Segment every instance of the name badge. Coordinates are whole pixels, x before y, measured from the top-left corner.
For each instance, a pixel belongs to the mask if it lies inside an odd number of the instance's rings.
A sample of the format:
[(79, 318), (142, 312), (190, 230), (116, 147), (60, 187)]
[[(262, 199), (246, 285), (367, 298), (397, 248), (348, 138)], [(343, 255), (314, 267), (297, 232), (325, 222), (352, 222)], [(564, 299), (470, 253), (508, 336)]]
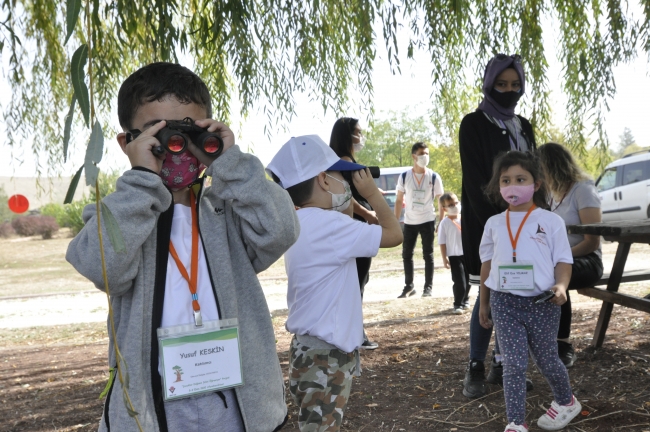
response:
[(424, 210), (424, 203), (418, 202), (413, 202), (411, 208), (412, 206), (412, 210), (416, 211), (420, 211), (420, 212)]
[(243, 385), (243, 380), (237, 318), (225, 320), (204, 322), (202, 327), (198, 328), (193, 324), (183, 325), (157, 329), (161, 365), (163, 393), (164, 400), (172, 400), (226, 389)]
[(534, 267), (533, 263), (519, 262), (517, 263), (502, 264), (498, 266), (499, 278), (499, 290), (505, 291), (520, 290), (535, 290), (534, 275)]
[(414, 200), (422, 202), (425, 198), (425, 191), (423, 190), (414, 190), (413, 192), (413, 196)]

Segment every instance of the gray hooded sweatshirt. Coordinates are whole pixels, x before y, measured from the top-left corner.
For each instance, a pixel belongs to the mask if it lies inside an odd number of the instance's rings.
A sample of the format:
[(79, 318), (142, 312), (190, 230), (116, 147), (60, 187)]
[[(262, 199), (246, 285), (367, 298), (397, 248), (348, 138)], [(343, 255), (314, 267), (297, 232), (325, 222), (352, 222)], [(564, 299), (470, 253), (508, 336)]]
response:
[[(238, 318), (244, 385), (234, 389), (246, 432), (275, 431), (285, 422), (287, 410), (284, 395), (284, 381), (276, 352), (275, 337), (269, 311), (257, 274), (270, 266), (296, 241), (299, 233), (299, 223), (289, 195), (281, 187), (266, 179), (262, 165), (256, 157), (242, 152), (236, 145), (225, 152), (207, 168), (206, 177), (211, 177), (211, 185), (203, 187), (197, 198), (199, 229), (220, 318)], [(103, 199), (118, 223), (126, 245), (126, 253), (116, 253), (108, 240), (103, 217), (102, 225), (110, 298), (114, 316), (117, 343), (128, 369), (128, 392), (144, 431), (166, 431), (167, 427), (158, 368), (158, 345), (156, 330), (161, 324), (173, 207), (172, 196), (158, 175), (144, 168), (134, 168), (124, 173), (117, 182), (116, 191)], [(95, 206), (91, 204), (84, 209), (83, 218), (86, 225), (69, 245), (66, 258), (79, 272), (104, 291)], [(121, 384), (116, 378), (107, 396), (99, 431), (137, 431), (135, 420), (126, 411)], [(109, 366), (116, 367), (113, 336), (109, 324)]]

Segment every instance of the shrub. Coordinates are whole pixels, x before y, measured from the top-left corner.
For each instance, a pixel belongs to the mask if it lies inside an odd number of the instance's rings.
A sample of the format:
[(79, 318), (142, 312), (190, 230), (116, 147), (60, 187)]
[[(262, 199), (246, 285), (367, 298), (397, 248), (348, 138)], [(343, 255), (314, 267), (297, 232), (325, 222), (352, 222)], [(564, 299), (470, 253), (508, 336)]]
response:
[(8, 238), (14, 235), (15, 235), (15, 231), (10, 222), (2, 222), (4, 223), (0, 223), (0, 238)]
[(59, 230), (59, 226), (53, 216), (43, 216), (35, 215), (33, 216), (24, 216), (15, 218), (11, 223), (11, 225), (17, 234), (21, 236), (28, 236), (41, 235), (43, 239), (48, 239), (52, 238), (53, 233)]
[(57, 223), (60, 227), (68, 227), (67, 218), (67, 214), (64, 206), (60, 204), (54, 203), (50, 203), (45, 205), (40, 208), (40, 214), (46, 216), (51, 216), (55, 218)]

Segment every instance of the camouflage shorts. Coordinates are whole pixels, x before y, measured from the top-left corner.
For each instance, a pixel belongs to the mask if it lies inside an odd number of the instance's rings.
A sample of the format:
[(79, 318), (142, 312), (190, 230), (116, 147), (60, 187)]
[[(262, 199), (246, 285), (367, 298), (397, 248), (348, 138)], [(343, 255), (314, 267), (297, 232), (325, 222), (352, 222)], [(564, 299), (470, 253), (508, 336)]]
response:
[(355, 353), (346, 353), (337, 349), (312, 349), (302, 344), (294, 337), (291, 343), (289, 376), (290, 384), (290, 391), (299, 410), (298, 422), (301, 432), (312, 432), (339, 431), (350, 393), (352, 382), (352, 377), (355, 371), (357, 362)]

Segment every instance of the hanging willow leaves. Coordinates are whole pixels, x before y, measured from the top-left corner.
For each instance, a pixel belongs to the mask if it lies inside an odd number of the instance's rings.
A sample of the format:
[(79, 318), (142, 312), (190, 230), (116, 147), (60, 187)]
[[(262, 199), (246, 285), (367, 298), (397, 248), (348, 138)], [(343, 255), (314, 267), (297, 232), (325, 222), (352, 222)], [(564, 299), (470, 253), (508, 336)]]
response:
[(89, 186), (95, 185), (95, 183), (99, 174), (99, 169), (97, 165), (102, 159), (104, 140), (102, 129), (100, 124), (97, 120), (93, 126), (88, 145), (86, 150), (84, 166), (86, 180), (86, 184)]
[(69, 110), (66, 116), (65, 121), (63, 141), (63, 157), (65, 162), (67, 161), (68, 147), (73, 119), (74, 115), (74, 110), (76, 103), (76, 96), (73, 94)]
[(70, 184), (64, 200), (64, 204), (68, 204), (71, 203), (74, 197), (75, 192), (79, 182), (81, 174), (82, 174), (84, 167), (82, 166), (75, 174)]
[(90, 118), (90, 104), (88, 88), (85, 82), (85, 69), (84, 71), (88, 56), (88, 46), (84, 43), (73, 54), (70, 66), (72, 84), (74, 89), (74, 93), (79, 103), (86, 125), (89, 127)]
[[(584, 148), (588, 134), (594, 129), (601, 134), (600, 145), (608, 143), (601, 126), (615, 91), (613, 68), (634, 58), (639, 50), (650, 53), (650, 0), (640, 0), (642, 14), (626, 0), (591, 1), (573, 0), (347, 0), (252, 0), (244, 1), (184, 0), (137, 2), (126, 0), (92, 0), (92, 38), (97, 42), (92, 48), (95, 103), (103, 123), (109, 119), (117, 89), (125, 77), (144, 64), (154, 61), (177, 61), (180, 57), (194, 60), (193, 69), (204, 78), (213, 97), (214, 117), (228, 120), (235, 97), (239, 98), (242, 115), (256, 109), (268, 117), (268, 126), (285, 123), (295, 114), (295, 94), (304, 93), (328, 110), (344, 113), (350, 92), (358, 90), (365, 101), (372, 102), (374, 89), (372, 79), (377, 46), (387, 46), (391, 70), (398, 74), (405, 58), (430, 62), (433, 90), (431, 107), (446, 107), (445, 124), (457, 129), (462, 106), (476, 106), (475, 91), (478, 87), (486, 61), (497, 52), (521, 53), (527, 73), (527, 95), (522, 102), (523, 114), (530, 118), (542, 140), (547, 137), (552, 113), (548, 80), (548, 57), (558, 55), (562, 72), (560, 89), (567, 97), (567, 138), (577, 151)], [(72, 66), (75, 70), (75, 92), (88, 126), (87, 99), (76, 88), (84, 88), (81, 61), (69, 67), (63, 43), (69, 31), (68, 16), (75, 8), (70, 6), (65, 17), (60, 12), (58, 0), (27, 1), (17, 0), (3, 2), (2, 52), (7, 51), (7, 73), (12, 89), (12, 98), (4, 113), (9, 145), (24, 145), (38, 123), (49, 155), (49, 166), (58, 166), (55, 154), (60, 154), (60, 119), (55, 114), (65, 111), (72, 92), (61, 77)], [(86, 42), (79, 33), (72, 32), (70, 39), (81, 45)], [(443, 136), (455, 136), (453, 129)]]
[(118, 223), (108, 206), (102, 201), (101, 206), (102, 216), (105, 228), (109, 237), (109, 240), (113, 248), (116, 253), (122, 253), (126, 252), (126, 249), (124, 240)]
[(66, 24), (67, 33), (65, 39), (64, 44), (66, 44), (73, 32), (77, 22), (81, 8), (82, 2), (81, 0), (67, 0), (66, 17)]

